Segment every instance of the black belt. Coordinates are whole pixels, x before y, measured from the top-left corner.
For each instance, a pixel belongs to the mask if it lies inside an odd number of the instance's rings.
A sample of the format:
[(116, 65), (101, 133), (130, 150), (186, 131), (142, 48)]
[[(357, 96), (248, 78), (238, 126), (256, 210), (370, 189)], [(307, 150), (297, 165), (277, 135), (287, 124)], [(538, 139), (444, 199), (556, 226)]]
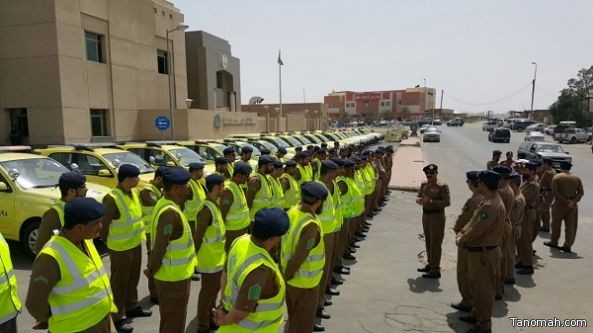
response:
[(540, 192), (549, 192), (552, 190), (550, 188), (542, 189), (544, 188), (540, 189)]
[(436, 214), (443, 213), (444, 211), (444, 209), (427, 209), (423, 208), (423, 213), (426, 214)]
[(535, 206), (526, 206), (526, 209), (535, 209)]
[(479, 252), (492, 250), (498, 248), (498, 246), (492, 246), (478, 247), (464, 246), (464, 248), (470, 252)]

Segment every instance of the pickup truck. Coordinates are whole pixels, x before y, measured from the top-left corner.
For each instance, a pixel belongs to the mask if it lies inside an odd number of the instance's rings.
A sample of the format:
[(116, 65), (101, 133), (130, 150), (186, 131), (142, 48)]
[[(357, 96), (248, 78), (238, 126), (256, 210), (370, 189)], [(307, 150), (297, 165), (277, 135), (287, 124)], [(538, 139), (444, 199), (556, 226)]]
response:
[(561, 143), (566, 142), (572, 143), (585, 142), (589, 139), (589, 134), (584, 129), (580, 128), (570, 128), (560, 133), (555, 133), (555, 140)]

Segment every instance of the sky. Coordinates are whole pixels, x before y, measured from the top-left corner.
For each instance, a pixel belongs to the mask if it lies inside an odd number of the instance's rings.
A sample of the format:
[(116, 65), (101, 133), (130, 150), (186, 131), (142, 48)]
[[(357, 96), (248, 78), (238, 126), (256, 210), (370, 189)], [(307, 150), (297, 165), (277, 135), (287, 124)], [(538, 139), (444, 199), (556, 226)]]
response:
[(433, 1), (367, 0), (171, 0), (184, 15), (190, 31), (203, 30), (230, 41), (233, 56), (240, 58), (242, 103), (246, 104), (251, 96), (262, 96), (266, 103), (277, 103), (279, 98), (278, 49), (282, 49), (282, 77), (283, 103), (322, 102), (324, 96), (333, 91), (349, 90), (358, 91), (392, 90), (426, 84), (439, 92), (444, 89), (443, 108), (451, 108), (458, 112), (483, 112), (489, 110), (499, 113), (530, 108), (531, 88), (535, 67), (531, 62), (537, 62), (537, 74), (534, 109), (546, 108), (553, 103), (568, 79), (575, 76), (579, 69), (593, 65), (593, 0), (552, 1), (548, 0), (495, 0), (491, 1), (459, 0)]

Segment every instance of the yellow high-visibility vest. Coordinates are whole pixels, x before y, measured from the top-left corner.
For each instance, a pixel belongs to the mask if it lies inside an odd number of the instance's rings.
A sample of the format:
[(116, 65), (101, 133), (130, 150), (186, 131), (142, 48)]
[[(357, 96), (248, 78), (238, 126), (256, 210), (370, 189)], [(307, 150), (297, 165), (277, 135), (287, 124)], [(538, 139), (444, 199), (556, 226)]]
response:
[(197, 181), (191, 179), (188, 183), (192, 192), (192, 199), (185, 202), (184, 209), (183, 213), (189, 222), (195, 224), (196, 216), (197, 214), (202, 208), (206, 199), (206, 193), (203, 185)]
[[(146, 234), (150, 234), (152, 228), (150, 224), (152, 217), (153, 211), (155, 206), (145, 206), (141, 200), (143, 218), (144, 224), (144, 229)], [(149, 183), (145, 186), (143, 190), (146, 189), (151, 192), (150, 196), (156, 203), (160, 198), (162, 194), (160, 190), (154, 185)]]
[(120, 189), (116, 187), (108, 193), (114, 199), (116, 206), (119, 210), (120, 216), (117, 220), (113, 220), (109, 226), (109, 231), (107, 239), (107, 247), (112, 250), (117, 251), (125, 251), (139, 246), (145, 238), (142, 208), (137, 192), (133, 190), (131, 192), (132, 197), (126, 194)]
[(284, 203), (285, 199), (284, 191), (278, 179), (270, 175), (269, 174), (268, 179), (271, 185), (272, 193), (272, 202), (271, 206), (273, 207), (277, 207), (281, 208), (284, 207)]
[(281, 178), (286, 178), (289, 184), (289, 188), (284, 192), (285, 199), (283, 208), (287, 209), (291, 208), (299, 203), (301, 198), (301, 194), (300, 187), (298, 183), (291, 174), (284, 173)]
[(250, 209), (250, 220), (254, 222), (254, 217), (257, 212), (261, 209), (266, 208), (270, 208), (272, 203), (272, 192), (271, 185), (269, 181), (266, 176), (256, 172), (253, 176), (258, 178), (260, 181), (260, 189), (256, 194), (251, 208)]
[(197, 271), (201, 273), (216, 273), (222, 271), (226, 257), (225, 244), (225, 226), (221, 214), (220, 209), (213, 201), (205, 200), (203, 209), (209, 209), (212, 217), (212, 223), (206, 230), (202, 239), (202, 243), (198, 251), (197, 256), (198, 263), (197, 266)]
[(10, 254), (9, 246), (4, 238), (2, 234), (0, 234), (0, 325), (16, 317), (19, 313), (22, 307), (18, 294), (17, 280), (14, 272)]
[(225, 221), (225, 226), (227, 230), (241, 230), (247, 228), (251, 222), (249, 212), (249, 208), (246, 199), (245, 194), (238, 184), (228, 179), (225, 183), (225, 187), (230, 190), (233, 196), (233, 203), (230, 208)]
[[(335, 197), (331, 193), (327, 187), (324, 183), (320, 181), (315, 181), (319, 184), (324, 187), (328, 194), (326, 198), (323, 202), (321, 213), (316, 215), (321, 225), (324, 234), (329, 234), (335, 232), (337, 228), (336, 210), (334, 202)], [(335, 194), (336, 189), (334, 189)]]

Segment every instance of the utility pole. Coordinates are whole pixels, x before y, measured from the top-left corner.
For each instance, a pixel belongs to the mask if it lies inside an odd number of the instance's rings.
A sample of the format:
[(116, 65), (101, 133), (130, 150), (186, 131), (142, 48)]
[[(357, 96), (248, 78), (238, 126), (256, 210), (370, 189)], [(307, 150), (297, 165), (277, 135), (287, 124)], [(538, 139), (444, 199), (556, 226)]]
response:
[(443, 120), (442, 114), (443, 110), (443, 101), (444, 89), (442, 89), (441, 92), (440, 106), (441, 120)]
[(306, 104), (306, 89), (302, 89), (303, 93), (303, 103)]
[(531, 62), (531, 64), (535, 65), (534, 77), (532, 83), (531, 105), (530, 110), (530, 119), (533, 119), (533, 114), (534, 98), (535, 88), (537, 72), (537, 63), (535, 62)]

